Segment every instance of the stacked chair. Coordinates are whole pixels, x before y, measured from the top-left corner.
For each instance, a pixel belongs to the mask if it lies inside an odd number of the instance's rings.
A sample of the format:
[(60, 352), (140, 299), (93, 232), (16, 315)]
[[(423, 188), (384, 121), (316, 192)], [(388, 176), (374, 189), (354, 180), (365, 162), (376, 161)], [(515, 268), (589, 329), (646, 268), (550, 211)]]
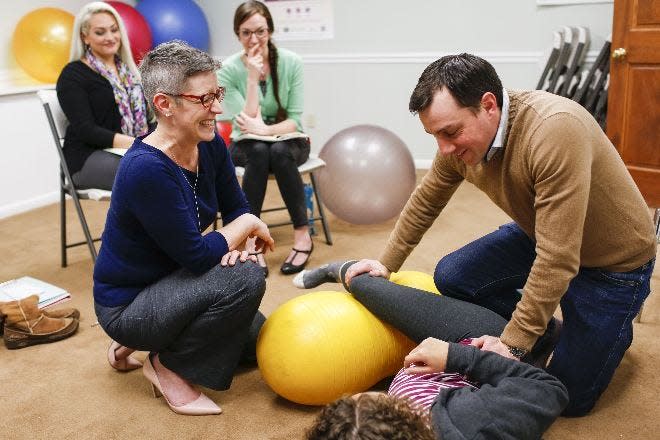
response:
[(589, 30), (584, 27), (566, 27), (554, 32), (553, 46), (536, 88), (572, 99), (586, 108), (595, 118), (604, 130), (605, 128), (607, 105), (607, 93), (609, 82), (609, 55), (611, 43), (608, 39), (603, 46), (596, 60), (588, 71), (584, 69), (584, 60), (590, 44)]

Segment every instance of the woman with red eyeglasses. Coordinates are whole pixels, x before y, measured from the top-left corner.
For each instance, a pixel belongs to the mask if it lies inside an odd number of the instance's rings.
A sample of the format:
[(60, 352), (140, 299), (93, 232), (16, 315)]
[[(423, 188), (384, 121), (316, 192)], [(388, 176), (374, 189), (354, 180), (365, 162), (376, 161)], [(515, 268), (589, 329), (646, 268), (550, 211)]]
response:
[[(219, 83), (227, 89), (225, 104), (226, 116), (233, 121), (230, 149), (234, 163), (245, 168), (242, 185), (253, 214), (260, 217), (269, 174), (274, 175), (286, 206), (292, 219), (294, 230), (293, 248), (281, 267), (281, 273), (290, 274), (301, 271), (305, 266), (313, 249), (313, 243), (309, 233), (303, 183), (297, 168), (309, 158), (310, 146), (308, 138), (302, 137), (280, 140), (255, 138), (259, 136), (276, 136), (302, 131), (301, 117), (303, 109), (303, 79), (302, 62), (299, 56), (292, 52), (275, 46), (271, 38), (274, 28), (273, 19), (267, 7), (259, 1), (247, 1), (237, 7), (234, 18), (234, 31), (244, 49), (225, 60), (218, 74)], [(268, 270), (263, 254), (257, 253), (258, 261), (267, 276)]]
[[(94, 270), (94, 296), (96, 313), (100, 324), (113, 341), (108, 350), (109, 364), (120, 372), (140, 368), (140, 362), (129, 355), (136, 350), (149, 351), (142, 369), (156, 396), (163, 395), (173, 412), (194, 415), (221, 413), (221, 408), (193, 386), (200, 385), (216, 390), (228, 389), (239, 360), (254, 360), (256, 337), (264, 318), (258, 310), (265, 288), (264, 276), (254, 257), (242, 250), (247, 239), (252, 240), (260, 252), (272, 249), (274, 244), (266, 225), (249, 211), (249, 206), (237, 182), (234, 168), (226, 148), (214, 130), (216, 115), (220, 114), (224, 90), (218, 86), (215, 72), (221, 64), (207, 54), (180, 41), (160, 44), (145, 56), (140, 66), (145, 96), (155, 112), (158, 123), (156, 129), (145, 137), (137, 137), (119, 165), (100, 252)], [(217, 211), (221, 213), (224, 225), (216, 231), (205, 232), (216, 216)]]

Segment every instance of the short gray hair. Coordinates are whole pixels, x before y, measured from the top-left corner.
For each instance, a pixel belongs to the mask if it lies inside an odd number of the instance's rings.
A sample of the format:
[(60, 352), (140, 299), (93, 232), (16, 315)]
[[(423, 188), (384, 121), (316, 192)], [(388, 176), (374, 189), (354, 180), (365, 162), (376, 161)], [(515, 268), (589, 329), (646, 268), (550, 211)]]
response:
[(160, 44), (145, 55), (140, 64), (139, 68), (142, 78), (142, 82), (145, 98), (149, 106), (153, 106), (153, 99), (156, 93), (181, 94), (186, 86), (187, 79), (200, 73), (213, 72), (221, 68), (221, 62), (205, 52), (195, 48), (180, 40), (173, 40)]

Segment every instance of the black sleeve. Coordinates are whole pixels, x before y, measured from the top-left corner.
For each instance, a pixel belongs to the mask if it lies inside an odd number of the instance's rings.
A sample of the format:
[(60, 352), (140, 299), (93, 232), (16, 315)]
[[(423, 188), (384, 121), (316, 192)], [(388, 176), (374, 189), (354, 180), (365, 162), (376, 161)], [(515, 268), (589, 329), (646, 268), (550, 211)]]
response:
[(563, 384), (553, 376), (540, 369), (521, 362), (505, 358), (493, 352), (481, 351), (474, 347), (450, 343), (446, 372), (455, 372), (465, 375), (469, 380), (480, 384), (480, 388), (475, 389), (469, 387), (442, 390), (432, 407), (431, 412), (434, 427), (438, 436), (443, 439), (540, 439), (543, 433), (559, 415), (568, 402), (568, 393)]
[(68, 63), (63, 70), (58, 79), (56, 87), (59, 102), (77, 139), (92, 147), (101, 148), (111, 148), (114, 136), (118, 131), (116, 126), (119, 119), (119, 115), (111, 86), (104, 78), (94, 72), (81, 62)]

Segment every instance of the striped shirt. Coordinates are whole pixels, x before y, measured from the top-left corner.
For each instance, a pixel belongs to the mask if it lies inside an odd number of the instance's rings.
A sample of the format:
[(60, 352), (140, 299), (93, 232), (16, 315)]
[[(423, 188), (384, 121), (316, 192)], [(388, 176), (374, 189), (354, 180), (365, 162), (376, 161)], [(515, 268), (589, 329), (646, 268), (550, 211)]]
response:
[[(456, 373), (409, 374), (407, 374), (404, 369), (401, 369), (394, 378), (388, 390), (388, 394), (400, 398), (408, 400), (412, 405), (428, 411), (442, 389), (467, 387), (478, 388), (477, 384), (469, 381), (463, 375)], [(472, 339), (465, 339), (459, 342), (463, 345), (469, 345)]]

